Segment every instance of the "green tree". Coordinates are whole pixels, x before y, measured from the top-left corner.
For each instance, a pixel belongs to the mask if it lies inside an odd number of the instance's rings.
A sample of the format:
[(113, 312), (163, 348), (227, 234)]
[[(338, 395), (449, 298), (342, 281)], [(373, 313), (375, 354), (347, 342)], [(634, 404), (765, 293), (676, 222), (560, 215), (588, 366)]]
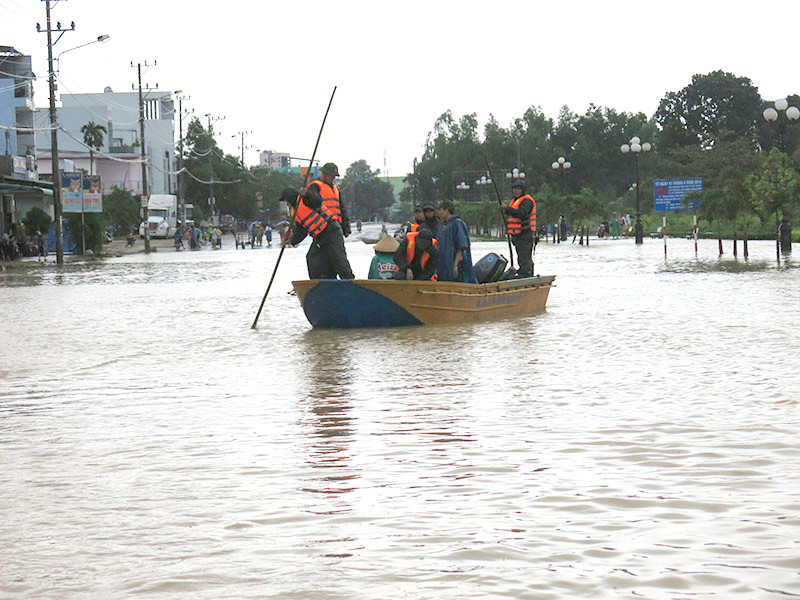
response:
[(112, 192), (104, 196), (103, 201), (103, 212), (116, 231), (122, 232), (137, 231), (140, 220), (140, 204), (131, 191), (125, 189), (121, 189), (115, 186)]
[(387, 182), (380, 179), (380, 170), (373, 171), (363, 158), (352, 163), (347, 169), (340, 188), (343, 203), (354, 219), (370, 220), (377, 215), (379, 219), (386, 219), (388, 215), (388, 210), (394, 202), (394, 195), (392, 186)]
[(795, 169), (791, 159), (785, 154), (773, 147), (764, 161), (761, 169), (751, 174), (747, 179), (747, 184), (753, 196), (755, 208), (766, 218), (774, 214), (776, 221), (776, 228), (781, 216), (791, 214), (792, 210), (796, 209), (800, 198), (800, 175)]
[(98, 150), (102, 148), (104, 141), (104, 136), (107, 132), (106, 126), (96, 124), (92, 121), (89, 121), (88, 123), (82, 126), (80, 131), (83, 133), (84, 143), (89, 147), (90, 155), (90, 175), (93, 174), (93, 158), (94, 150)]
[(683, 145), (696, 145), (707, 147), (725, 131), (734, 137), (755, 137), (761, 101), (758, 91), (749, 78), (736, 76), (730, 73), (719, 70), (705, 75), (694, 74), (691, 84), (676, 93), (668, 93), (661, 101), (655, 117), (662, 132), (659, 142), (662, 147), (667, 148)]
[(26, 214), (23, 220), (25, 231), (28, 236), (35, 236), (39, 232), (46, 234), (52, 221), (48, 213), (39, 207), (32, 207)]

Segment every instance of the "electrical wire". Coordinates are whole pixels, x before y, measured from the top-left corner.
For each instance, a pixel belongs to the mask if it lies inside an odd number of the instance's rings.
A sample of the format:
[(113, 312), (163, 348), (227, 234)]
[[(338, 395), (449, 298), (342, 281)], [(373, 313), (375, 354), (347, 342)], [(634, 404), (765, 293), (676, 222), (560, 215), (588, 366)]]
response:
[(83, 146), (90, 150), (93, 154), (104, 157), (117, 162), (132, 164), (150, 163), (148, 159), (121, 159), (92, 148), (74, 136), (67, 130), (62, 127), (58, 128), (69, 137)]
[(15, 127), (0, 125), (0, 130), (7, 130), (27, 133), (31, 133), (41, 131), (50, 131), (61, 128), (57, 125), (49, 127), (38, 128), (38, 127)]
[(0, 71), (0, 75), (8, 75), (6, 76), (17, 78), (29, 80), (35, 80), (38, 78), (35, 76), (29, 76), (10, 73), (4, 71)]

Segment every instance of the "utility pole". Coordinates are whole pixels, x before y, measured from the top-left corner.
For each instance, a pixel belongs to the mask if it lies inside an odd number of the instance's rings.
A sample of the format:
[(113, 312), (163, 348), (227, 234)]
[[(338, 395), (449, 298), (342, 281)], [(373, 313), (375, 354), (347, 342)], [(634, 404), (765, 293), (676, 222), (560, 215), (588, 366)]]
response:
[[(56, 243), (56, 256), (58, 265), (63, 265), (63, 227), (61, 185), (58, 158), (57, 117), (55, 103), (55, 97), (56, 87), (54, 79), (53, 62), (53, 47), (61, 38), (66, 31), (75, 31), (75, 24), (73, 20), (69, 29), (63, 29), (59, 21), (54, 31), (51, 26), (51, 11), (50, 0), (44, 0), (46, 5), (46, 27), (48, 50), (49, 108), (51, 131), (51, 164), (53, 183), (53, 194)], [(52, 42), (52, 31), (61, 33), (56, 41)], [(37, 23), (37, 31), (41, 32), (41, 27)]]
[[(184, 144), (182, 124), (184, 113), (182, 106), (182, 99), (190, 100), (190, 96), (180, 96), (181, 90), (175, 91), (179, 104), (179, 153), (177, 167), (178, 167), (177, 182), (179, 202), (179, 213), (181, 216), (181, 224), (185, 229), (186, 223), (185, 198), (185, 188), (184, 184), (185, 180), (182, 176), (183, 164)], [(190, 114), (193, 110), (189, 111), (187, 108), (186, 115)]]
[[(147, 162), (145, 132), (145, 121), (143, 89), (141, 74), (142, 62), (135, 65), (131, 61), (131, 67), (136, 66), (138, 77), (139, 109), (141, 162), (142, 170), (142, 189), (141, 202), (143, 215), (144, 229), (145, 253), (150, 253), (149, 212), (148, 206), (149, 200), (147, 173)], [(144, 86), (147, 91), (158, 88), (158, 83), (154, 87)], [(156, 60), (152, 65), (144, 63), (145, 67), (158, 65)]]
[[(213, 164), (212, 160), (214, 140), (213, 138), (212, 117), (210, 113), (206, 113), (205, 115), (208, 121), (209, 141), (209, 170), (210, 174), (209, 181), (209, 197), (208, 201), (211, 223), (214, 224), (215, 199), (213, 186), (214, 178)], [(215, 123), (216, 122), (225, 119), (224, 115), (223, 117), (213, 117)]]
[(251, 149), (253, 146), (245, 146), (244, 140), (246, 135), (252, 134), (252, 130), (246, 131), (236, 132), (238, 133), (231, 136), (233, 137), (241, 136), (241, 147), (240, 145), (241, 153), (241, 158), (242, 170), (245, 171), (244, 154), (246, 149)]

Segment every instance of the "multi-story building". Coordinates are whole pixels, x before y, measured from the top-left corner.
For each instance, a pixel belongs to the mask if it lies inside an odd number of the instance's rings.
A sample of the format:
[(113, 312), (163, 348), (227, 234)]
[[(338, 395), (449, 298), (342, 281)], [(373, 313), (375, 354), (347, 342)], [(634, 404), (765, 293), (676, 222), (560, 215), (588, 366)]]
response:
[(260, 166), (264, 167), (271, 170), (274, 170), (291, 167), (290, 153), (276, 152), (270, 150), (260, 151), (259, 162)]
[[(107, 86), (103, 93), (62, 94), (60, 98), (62, 106), (57, 109), (58, 122), (62, 129), (58, 131), (59, 158), (74, 160), (75, 168), (101, 175), (103, 193), (109, 193), (115, 187), (131, 190), (136, 195), (143, 194), (142, 179), (138, 92), (114, 92)], [(149, 194), (176, 193), (175, 162), (174, 121), (174, 104), (171, 92), (157, 92), (149, 91), (144, 100), (146, 154), (148, 158), (147, 179)], [(106, 127), (102, 148), (93, 151), (93, 160), (81, 129), (90, 123)], [(40, 173), (50, 173), (50, 136), (37, 131), (36, 143)], [(38, 128), (49, 122), (48, 110), (37, 110), (34, 118)]]
[(0, 234), (13, 231), (32, 207), (39, 207), (53, 215), (52, 190), (48, 183), (39, 181), (36, 166), (36, 148), (34, 130), (34, 117), (33, 82), (35, 78), (31, 65), (31, 57), (23, 54), (9, 46), (0, 46)]

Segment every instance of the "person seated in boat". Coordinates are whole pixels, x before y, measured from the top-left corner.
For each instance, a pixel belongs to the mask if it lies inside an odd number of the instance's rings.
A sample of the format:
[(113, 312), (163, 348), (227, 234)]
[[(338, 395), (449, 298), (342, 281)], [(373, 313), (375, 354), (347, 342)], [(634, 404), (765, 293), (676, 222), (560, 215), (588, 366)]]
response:
[(437, 241), (426, 227), (422, 227), (417, 231), (409, 232), (398, 245), (394, 255), (394, 260), (406, 280), (435, 280), (438, 254)]
[(417, 231), (423, 225), (425, 221), (423, 210), (421, 206), (418, 205), (414, 207), (414, 212), (413, 221), (406, 224), (405, 233), (413, 232)]
[(477, 284), (471, 256), (471, 245), (468, 228), (464, 221), (454, 214), (455, 210), (453, 202), (445, 199), (439, 202), (437, 209), (437, 216), (439, 220), (436, 235), (438, 246), (437, 272), (439, 281), (452, 281)]
[(341, 227), (322, 203), (312, 195), (307, 199), (300, 196), (298, 190), (291, 188), (284, 188), (280, 199), (290, 206), (292, 211), (292, 226), (287, 232), (286, 244), (295, 247), (309, 234), (313, 239), (306, 257), (309, 279), (334, 279), (338, 277), (342, 279), (355, 279), (345, 251), (344, 238)]
[(431, 232), (435, 236), (438, 224), (435, 207), (432, 203), (425, 203), (422, 208), (423, 210), (424, 224)]
[(402, 274), (394, 258), (394, 254), (400, 244), (393, 236), (384, 236), (374, 247), (375, 255), (371, 262), (368, 274), (368, 279), (392, 280), (403, 279)]

